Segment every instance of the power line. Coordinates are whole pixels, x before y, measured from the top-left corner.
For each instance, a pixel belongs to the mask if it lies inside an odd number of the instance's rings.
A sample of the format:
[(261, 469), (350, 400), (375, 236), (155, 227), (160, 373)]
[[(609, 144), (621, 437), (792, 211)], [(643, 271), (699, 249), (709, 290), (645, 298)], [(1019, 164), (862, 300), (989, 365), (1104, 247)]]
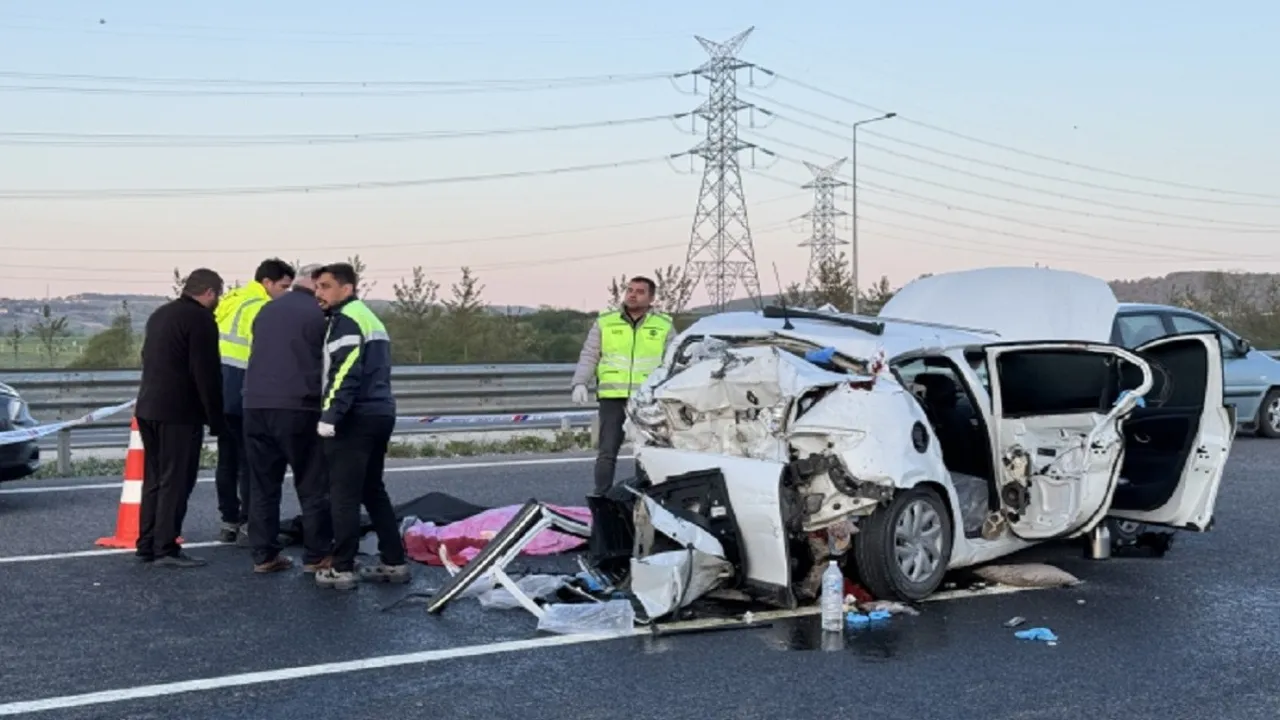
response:
[[(1276, 202), (1267, 203), (1186, 196), (1100, 184), (1084, 180), (1028, 170), (1005, 164), (937, 148), (930, 145), (901, 139), (875, 131), (862, 129), (860, 133), (938, 155), (1039, 179), (1098, 190), (1158, 199), (1237, 207), (1274, 208), (1280, 207)], [(858, 146), (871, 148), (884, 153), (980, 178), (987, 177), (908, 154), (895, 151), (861, 140)], [(770, 98), (765, 98), (766, 102), (844, 128), (851, 128), (851, 123)], [(772, 117), (806, 129), (846, 141), (846, 136), (787, 117), (773, 113)], [(1027, 187), (1031, 191), (1053, 193), (1042, 189)]]
[(284, 90), (150, 88), (72, 86), (74, 85), (26, 85), (0, 84), (0, 92), (26, 92), (99, 95), (198, 97), (272, 97), (295, 98), (354, 97), (411, 97), (505, 92), (524, 92), (610, 86), (671, 77), (666, 72), (649, 77), (618, 79), (609, 78), (592, 81), (570, 82), (549, 82), (540, 84), (480, 85), (456, 87), (355, 90), (318, 90), (306, 89)]
[(126, 84), (161, 85), (196, 85), (266, 87), (294, 86), (312, 88), (348, 89), (387, 88), (447, 88), (488, 86), (503, 87), (534, 85), (610, 82), (619, 83), (671, 78), (672, 72), (621, 73), (572, 76), (558, 76), (514, 78), (486, 78), (451, 80), (434, 79), (398, 80), (327, 80), (188, 77), (164, 77), (129, 75), (38, 73), (15, 71), (0, 71), (0, 78), (24, 80), (91, 82)]
[(0, 145), (33, 145), (79, 147), (242, 147), (272, 145), (309, 145), (393, 143), (568, 131), (637, 125), (680, 118), (683, 113), (566, 124), (465, 130), (452, 130), (326, 134), (249, 134), (233, 135), (76, 133), (38, 132), (0, 132)]
[[(494, 33), (486, 33), (480, 37), (465, 37), (454, 34), (432, 35), (397, 33), (331, 32), (273, 28), (242, 28), (196, 25), (124, 22), (125, 27), (150, 28), (166, 32), (143, 32), (115, 29), (115, 23), (98, 18), (67, 18), (53, 19), (36, 16), (6, 13), (6, 17), (27, 19), (45, 23), (66, 22), (88, 25), (85, 27), (50, 27), (26, 24), (3, 24), (0, 28), (51, 33), (74, 33), (105, 37), (130, 37), (169, 40), (174, 39), (244, 43), (269, 42), (274, 45), (284, 42), (302, 44), (389, 47), (437, 47), (445, 45), (492, 45), (495, 41)], [(609, 43), (628, 42), (649, 42), (677, 37), (675, 33), (659, 33), (608, 36), (588, 34), (556, 35), (520, 32), (519, 41), (543, 44), (579, 44), (596, 40)], [(262, 37), (250, 37), (233, 33), (263, 33)], [(225, 34), (218, 35), (199, 34), (206, 31)]]
[[(537, 260), (506, 261), (488, 265), (467, 265), (475, 272), (563, 264), (581, 261), (647, 253), (657, 250), (667, 250), (686, 246), (684, 242), (670, 244), (641, 246), (617, 251), (589, 254), (576, 254), (568, 257), (544, 258)], [(27, 269), (53, 271), (88, 271), (117, 273), (134, 272), (149, 272), (165, 276), (165, 279), (146, 280), (138, 278), (109, 278), (113, 282), (140, 284), (172, 284), (171, 271), (148, 271), (135, 268), (115, 268), (17, 265), (6, 262), (3, 269)], [(12, 281), (73, 282), (100, 282), (108, 278), (32, 277), (25, 275), (5, 278), (0, 278)], [(429, 273), (453, 272), (460, 269), (460, 265), (438, 266), (422, 266), (423, 271)], [(394, 275), (387, 273), (372, 272), (363, 276), (374, 280), (403, 279), (407, 274)], [(785, 226), (790, 221), (783, 221), (762, 228), (761, 233), (767, 233)], [(282, 248), (275, 254), (284, 254), (291, 251)], [(795, 193), (774, 200), (794, 198)], [(363, 245), (358, 249), (363, 250), (370, 246)], [(350, 252), (351, 247), (342, 249)]]
[[(1166, 252), (1196, 252), (1192, 249), (1172, 247), (1166, 244), (1143, 243), (1138, 241), (1126, 241), (1067, 228), (1044, 225), (979, 211), (859, 180), (857, 189), (869, 192), (909, 198), (935, 205), (941, 205), (949, 209), (981, 215), (1051, 231), (1085, 236), (1109, 241), (1120, 247), (1109, 247), (1076, 241), (1069, 247), (1113, 253), (1128, 253), (1134, 258), (1151, 257), (1151, 251), (1138, 248), (1148, 248)], [(868, 207), (905, 216), (988, 234), (997, 234), (1030, 242), (1062, 248), (1062, 242), (997, 229), (981, 227), (874, 203), (860, 202)], [(1280, 257), (1268, 255), (1244, 255), (1233, 253), (1229, 256), (1216, 255), (1165, 255), (1171, 259), (1188, 261), (1211, 260), (1237, 260), (1241, 259), (1276, 260)], [(756, 171), (759, 175), (787, 184), (795, 184), (790, 181)], [(778, 156), (784, 160), (804, 163), (784, 156)], [(1138, 246), (1131, 249), (1125, 245)]]
[[(897, 119), (901, 122), (910, 124), (974, 143), (1016, 154), (1079, 169), (1131, 180), (1216, 194), (1274, 200), (1280, 200), (1280, 196), (1268, 194), (1224, 189), (1153, 178), (1099, 167), (1033, 152), (972, 136), (898, 114)], [(776, 78), (807, 90), (860, 107), (883, 113), (885, 110), (789, 77), (774, 73)]]
[[(989, 193), (927, 179), (882, 168), (860, 162), (861, 167), (895, 177), (958, 192), (1019, 205), (1097, 219), (1102, 219), (1150, 226), (1185, 229), (1215, 233), (1266, 234), (1280, 233), (1280, 225), (1228, 220), (1183, 215), (1103, 202), (1056, 192), (1023, 186), (1019, 184), (934, 163), (929, 164), (995, 183), (1044, 194), (1063, 199), (1121, 209), (1133, 212), (1213, 223), (1219, 223), (1225, 227), (1191, 225), (1138, 218), (1134, 218), (1042, 204)], [(837, 157), (799, 144), (783, 142), (759, 132), (759, 134), (770, 142), (829, 158)], [(775, 115), (779, 119), (789, 121), (787, 117)]]
[[(564, 229), (470, 237), (436, 241), (404, 243), (360, 243), (358, 250), (429, 248), (457, 245), (470, 245), (611, 230), (657, 223), (687, 220), (688, 214), (680, 214)], [(40, 251), (64, 253), (159, 254), (171, 255), (180, 254), (259, 254), (263, 252), (261, 247), (240, 249), (217, 247), (188, 249), (180, 248), (127, 248), (97, 245), (99, 246), (48, 249), (28, 246), (0, 248), (5, 252)], [(311, 253), (327, 251), (348, 252), (353, 250), (351, 245), (307, 245), (275, 248), (277, 253)], [(755, 205), (764, 205), (798, 198), (809, 193), (795, 192), (758, 201)], [(3, 268), (19, 268), (24, 267), (5, 261)], [(53, 269), (46, 266), (24, 266), (33, 269)], [(124, 268), (112, 271), (127, 272)]]
[(637, 166), (667, 161), (669, 156), (656, 157), (537, 170), (393, 181), (370, 181), (307, 185), (214, 188), (180, 188), (65, 190), (33, 190), (17, 192), (0, 191), (0, 200), (90, 200), (140, 198), (219, 197), (252, 195), (305, 194), (360, 190), (388, 189), (566, 174)]

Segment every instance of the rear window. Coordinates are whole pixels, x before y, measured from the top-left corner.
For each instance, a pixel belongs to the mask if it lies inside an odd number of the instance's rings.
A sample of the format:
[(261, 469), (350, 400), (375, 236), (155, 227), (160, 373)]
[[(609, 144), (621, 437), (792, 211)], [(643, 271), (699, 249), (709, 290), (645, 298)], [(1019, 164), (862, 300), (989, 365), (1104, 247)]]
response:
[(1125, 385), (1137, 386), (1131, 382), (1122, 382), (1119, 365), (1128, 365), (1113, 355), (1087, 351), (1046, 350), (1010, 352), (997, 357), (996, 372), (1000, 383), (1002, 414), (1006, 417), (1081, 413), (1086, 412), (1105, 412), (1112, 406)]

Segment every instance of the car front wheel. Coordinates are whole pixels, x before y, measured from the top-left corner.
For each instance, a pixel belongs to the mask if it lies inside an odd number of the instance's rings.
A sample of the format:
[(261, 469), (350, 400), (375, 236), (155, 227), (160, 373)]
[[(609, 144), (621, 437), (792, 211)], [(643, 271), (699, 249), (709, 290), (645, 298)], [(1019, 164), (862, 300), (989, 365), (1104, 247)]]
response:
[(1272, 388), (1265, 396), (1259, 412), (1258, 425), (1258, 433), (1263, 437), (1274, 439), (1280, 437), (1280, 388)]
[(865, 520), (856, 536), (854, 552), (860, 578), (870, 593), (878, 599), (894, 599), (906, 601), (920, 601), (936, 590), (947, 571), (953, 544), (952, 524), (943, 499), (933, 489), (917, 487), (897, 494), (888, 506), (880, 508)]

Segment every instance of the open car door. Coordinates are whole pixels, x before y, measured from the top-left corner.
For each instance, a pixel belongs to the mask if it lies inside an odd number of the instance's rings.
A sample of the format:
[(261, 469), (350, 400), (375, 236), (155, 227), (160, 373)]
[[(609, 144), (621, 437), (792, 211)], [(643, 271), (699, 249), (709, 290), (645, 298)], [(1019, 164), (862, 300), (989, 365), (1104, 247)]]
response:
[[(992, 397), (992, 447), (1000, 512), (1014, 536), (1033, 541), (1072, 537), (1088, 530), (1101, 521), (1110, 506), (1124, 452), (1122, 424), (1152, 385), (1152, 374), (1145, 360), (1125, 349), (1110, 345), (1076, 342), (1002, 343), (985, 346)], [(1136, 375), (1138, 381), (1122, 385), (1122, 378)]]
[(1213, 332), (1169, 336), (1145, 344), (1134, 350), (1152, 365), (1154, 386), (1145, 399), (1145, 407), (1137, 408), (1124, 425), (1125, 457), (1109, 516), (1151, 524), (1201, 531), (1209, 529), (1226, 461), (1237, 429), (1233, 409), (1224, 405), (1221, 345)]

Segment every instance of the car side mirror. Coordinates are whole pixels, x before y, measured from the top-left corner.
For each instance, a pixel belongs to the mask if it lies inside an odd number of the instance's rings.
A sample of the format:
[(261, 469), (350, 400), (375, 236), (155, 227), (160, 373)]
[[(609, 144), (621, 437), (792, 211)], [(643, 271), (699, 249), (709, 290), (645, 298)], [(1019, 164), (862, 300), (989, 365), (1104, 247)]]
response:
[(1247, 355), (1251, 351), (1252, 347), (1246, 339), (1242, 338), (1236, 338), (1234, 344), (1234, 349), (1237, 354), (1241, 356)]

